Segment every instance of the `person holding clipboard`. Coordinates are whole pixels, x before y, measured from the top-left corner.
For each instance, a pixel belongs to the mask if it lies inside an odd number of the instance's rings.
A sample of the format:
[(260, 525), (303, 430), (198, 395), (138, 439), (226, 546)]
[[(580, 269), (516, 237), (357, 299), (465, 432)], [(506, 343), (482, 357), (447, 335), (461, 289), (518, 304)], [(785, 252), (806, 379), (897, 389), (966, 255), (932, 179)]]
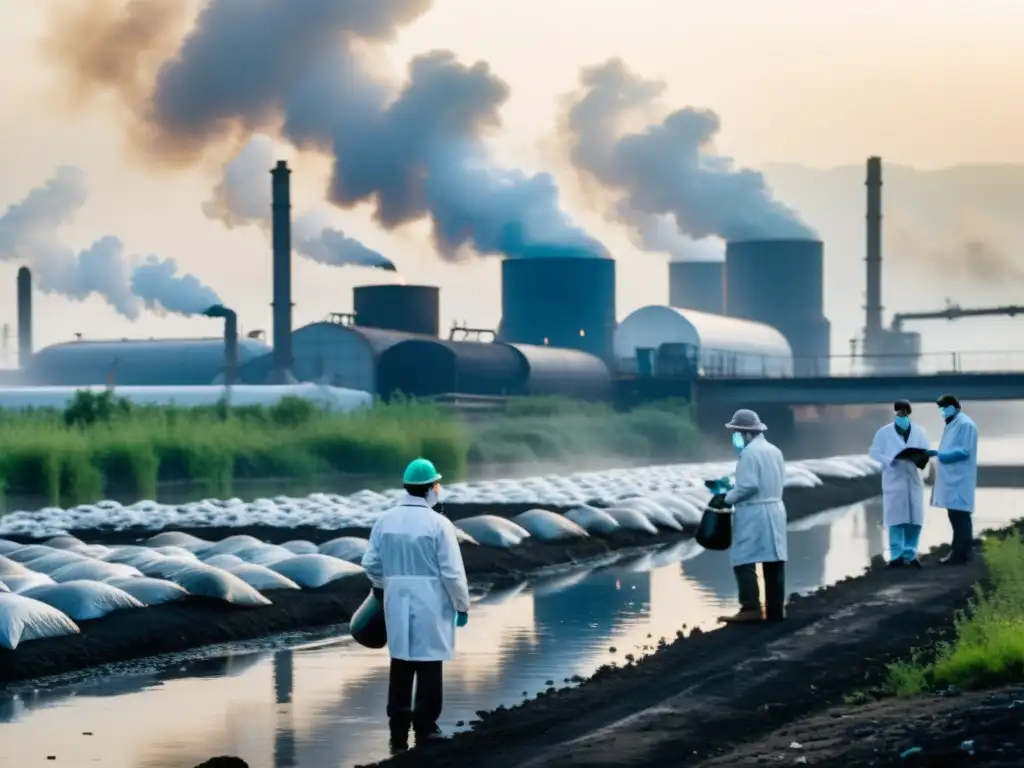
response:
[(882, 465), (882, 487), (885, 524), (888, 528), (890, 553), (889, 568), (913, 567), (922, 568), (917, 556), (920, 536), (924, 520), (924, 492), (922, 472), (927, 466), (931, 452), (929, 438), (924, 429), (911, 421), (912, 406), (906, 399), (894, 402), (895, 419), (877, 431), (868, 454)]

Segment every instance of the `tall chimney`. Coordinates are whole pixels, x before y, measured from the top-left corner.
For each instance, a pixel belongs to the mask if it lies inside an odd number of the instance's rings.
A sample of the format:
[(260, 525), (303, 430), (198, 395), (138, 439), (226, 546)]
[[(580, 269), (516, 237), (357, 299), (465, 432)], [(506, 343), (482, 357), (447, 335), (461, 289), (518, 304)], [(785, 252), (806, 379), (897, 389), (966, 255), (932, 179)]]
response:
[(17, 291), (19, 355), (19, 365), (22, 369), (26, 368), (33, 351), (32, 328), (32, 273), (27, 267), (21, 267), (17, 273)]
[(867, 174), (866, 185), (867, 189), (866, 240), (866, 295), (865, 338), (873, 340), (879, 336), (882, 330), (882, 246), (881, 241), (882, 219), (882, 172), (881, 157), (870, 157), (867, 162)]
[(280, 160), (271, 172), (272, 180), (273, 311), (273, 336), (275, 372), (280, 377), (291, 370), (293, 362), (291, 331), (292, 327), (291, 263), (291, 230), (290, 171), (285, 160)]
[(229, 386), (236, 383), (237, 375), (238, 351), (238, 337), (237, 314), (232, 310), (222, 305), (214, 305), (205, 310), (204, 314), (209, 317), (224, 319), (224, 385)]

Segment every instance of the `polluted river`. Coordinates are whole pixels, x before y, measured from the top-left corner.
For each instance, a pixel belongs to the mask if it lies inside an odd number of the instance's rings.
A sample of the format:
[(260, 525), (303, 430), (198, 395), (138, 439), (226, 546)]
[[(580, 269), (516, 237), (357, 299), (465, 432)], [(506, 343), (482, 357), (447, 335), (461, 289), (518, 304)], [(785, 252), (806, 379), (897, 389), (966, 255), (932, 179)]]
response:
[[(190, 768), (215, 755), (238, 755), (254, 768), (347, 767), (387, 758), (388, 734), (384, 713), (388, 673), (388, 654), (359, 647), (347, 637), (343, 626), (308, 634), (297, 634), (92, 670), (63, 681), (41, 681), (13, 685), (0, 695), (0, 766), (63, 765), (120, 768)], [(715, 629), (718, 616), (735, 611), (735, 584), (726, 553), (706, 552), (692, 541), (679, 541), (652, 551), (476, 594), (468, 627), (459, 630), (456, 659), (445, 667), (445, 709), (440, 726), (448, 732), (468, 728), (477, 711), (518, 703), (550, 687), (561, 687), (609, 663), (624, 664), (684, 631)], [(879, 499), (819, 513), (790, 524), (787, 592), (804, 594), (862, 572), (887, 547)], [(975, 532), (998, 527), (1024, 515), (1024, 490), (985, 488), (978, 491)], [(921, 551), (949, 540), (949, 525), (942, 510), (927, 509)], [(981, 446), (982, 462), (1008, 463), (1017, 459), (1024, 444), (1016, 440), (997, 440)]]

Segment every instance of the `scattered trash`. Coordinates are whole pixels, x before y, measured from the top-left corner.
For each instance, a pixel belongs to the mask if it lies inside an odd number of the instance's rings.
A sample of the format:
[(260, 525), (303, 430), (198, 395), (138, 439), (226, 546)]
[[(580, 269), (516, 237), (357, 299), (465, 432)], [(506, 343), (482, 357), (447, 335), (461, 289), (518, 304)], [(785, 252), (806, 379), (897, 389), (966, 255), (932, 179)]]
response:
[(973, 756), (974, 751), (975, 741), (973, 740), (963, 740), (960, 745), (960, 750), (965, 752)]
[(798, 749), (803, 749), (803, 745), (802, 745), (794, 740), (789, 746), (788, 748), (791, 749), (800, 750)]
[(922, 748), (918, 747), (912, 747), (902, 752), (899, 759), (906, 759), (915, 755), (919, 754), (923, 752)]
[(807, 764), (808, 760), (806, 756), (800, 756), (796, 758), (795, 757), (794, 763), (797, 764)]

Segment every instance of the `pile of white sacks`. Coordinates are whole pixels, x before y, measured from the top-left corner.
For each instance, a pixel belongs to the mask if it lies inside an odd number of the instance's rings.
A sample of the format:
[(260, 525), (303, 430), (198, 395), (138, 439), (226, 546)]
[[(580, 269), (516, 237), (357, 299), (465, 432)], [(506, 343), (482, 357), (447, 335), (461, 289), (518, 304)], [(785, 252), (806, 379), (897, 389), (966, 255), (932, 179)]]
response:
[(26, 640), (79, 633), (76, 622), (97, 619), (119, 610), (136, 609), (182, 600), (192, 595), (219, 600), (239, 606), (258, 607), (272, 604), (262, 592), (320, 588), (338, 579), (362, 573), (360, 562), (367, 543), (364, 539), (341, 537), (318, 546), (306, 541), (289, 542), (280, 546), (268, 545), (249, 535), (232, 536), (216, 543), (178, 532), (165, 532), (152, 537), (143, 545), (116, 546), (89, 545), (72, 536), (58, 535), (41, 544), (22, 545), (0, 538), (0, 647), (13, 650)]
[[(126, 507), (110, 501), (67, 509), (49, 508), (34, 512), (16, 512), (0, 520), (0, 534), (52, 535), (45, 543), (22, 545), (0, 537), (0, 648), (15, 649), (23, 641), (78, 633), (76, 622), (101, 618), (115, 611), (141, 608), (184, 599), (192, 595), (253, 607), (272, 604), (262, 592), (320, 588), (340, 578), (359, 574), (367, 539), (345, 536), (318, 545), (301, 539), (271, 546), (250, 535), (234, 535), (215, 543), (177, 530), (160, 532), (141, 545), (113, 546), (91, 545), (63, 532), (69, 529), (145, 527), (151, 529), (250, 526), (342, 528), (367, 527), (403, 492), (379, 493), (365, 491), (346, 497), (318, 494), (302, 499), (205, 501), (178, 507), (143, 501)], [(701, 464), (449, 485), (445, 503), (542, 503), (566, 507), (564, 514), (533, 508), (510, 519), (486, 514), (455, 522), (463, 544), (507, 549), (530, 539), (546, 542), (609, 536), (620, 530), (656, 536), (662, 531), (682, 531), (698, 524), (709, 495), (702, 480), (727, 476), (734, 464)], [(809, 488), (822, 484), (822, 477), (859, 477), (878, 473), (877, 462), (858, 456), (788, 464), (787, 486)]]
[[(181, 528), (222, 527), (314, 527), (326, 530), (356, 527), (371, 527), (378, 515), (404, 494), (400, 489), (382, 493), (366, 490), (351, 495), (315, 494), (302, 498), (282, 497), (245, 502), (240, 499), (217, 500), (211, 499), (180, 505), (167, 505), (145, 500), (126, 506), (110, 500), (66, 509), (51, 507), (29, 512), (14, 512), (0, 519), (0, 536), (14, 534), (41, 538), (72, 530), (141, 528), (154, 531)], [(687, 494), (699, 498), (706, 494), (703, 481), (730, 475), (736, 466), (732, 462), (679, 465), (580, 473), (564, 476), (543, 476), (445, 485), (445, 504), (500, 504), (504, 503), (556, 505), (564, 508), (596, 502), (610, 506), (627, 497), (663, 497)], [(787, 486), (812, 487), (822, 484), (822, 477), (849, 478), (878, 473), (879, 465), (867, 456), (848, 456), (788, 463)]]

